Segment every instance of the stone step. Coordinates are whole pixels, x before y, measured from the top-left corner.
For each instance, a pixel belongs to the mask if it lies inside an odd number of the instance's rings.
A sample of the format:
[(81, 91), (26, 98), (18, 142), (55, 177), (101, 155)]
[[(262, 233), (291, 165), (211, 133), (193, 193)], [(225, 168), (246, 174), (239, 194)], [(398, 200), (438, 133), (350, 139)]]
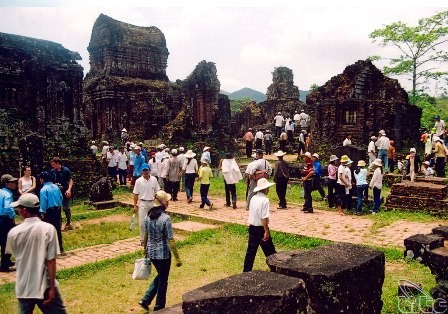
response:
[(441, 185), (447, 185), (448, 181), (448, 179), (447, 178), (433, 177), (423, 177), (417, 176), (415, 180), (417, 182), (423, 182), (436, 184)]
[(410, 196), (392, 195), (388, 195), (385, 206), (388, 208), (404, 209), (412, 211), (413, 210), (420, 210), (428, 212), (432, 214), (448, 214), (448, 199), (439, 200), (432, 198), (417, 196), (416, 197)]
[(428, 197), (440, 200), (446, 199), (447, 195), (447, 186), (425, 182), (420, 182), (402, 181), (404, 182), (393, 184), (391, 191), (391, 195), (397, 196), (401, 196), (424, 197), (422, 198)]

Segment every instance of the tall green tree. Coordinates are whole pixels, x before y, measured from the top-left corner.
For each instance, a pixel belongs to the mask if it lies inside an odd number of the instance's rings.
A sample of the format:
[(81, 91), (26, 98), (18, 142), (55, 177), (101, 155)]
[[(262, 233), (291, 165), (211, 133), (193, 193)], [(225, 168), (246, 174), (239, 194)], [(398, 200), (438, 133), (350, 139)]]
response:
[(443, 62), (448, 61), (448, 53), (444, 44), (448, 41), (448, 11), (444, 11), (436, 14), (428, 18), (423, 18), (418, 21), (418, 25), (414, 26), (409, 26), (405, 23), (400, 21), (385, 26), (372, 32), (369, 36), (374, 42), (378, 42), (382, 46), (393, 46), (399, 49), (399, 56), (392, 58), (384, 58), (377, 56), (371, 57), (373, 60), (386, 59), (390, 61), (388, 66), (382, 68), (385, 74), (410, 76), (412, 81), (411, 100), (415, 103), (416, 98), (420, 84), (424, 84), (430, 79), (437, 79), (447, 74), (448, 72), (440, 71), (437, 66), (437, 62)]

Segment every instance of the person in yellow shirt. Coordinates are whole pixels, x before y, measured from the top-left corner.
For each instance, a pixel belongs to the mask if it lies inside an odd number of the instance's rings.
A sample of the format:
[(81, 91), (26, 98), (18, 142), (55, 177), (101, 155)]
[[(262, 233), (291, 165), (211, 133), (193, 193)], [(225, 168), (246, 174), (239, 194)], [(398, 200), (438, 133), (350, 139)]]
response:
[(201, 203), (200, 208), (204, 208), (205, 205), (209, 206), (209, 210), (212, 210), (213, 206), (213, 204), (208, 198), (208, 193), (210, 185), (210, 180), (213, 176), (212, 171), (206, 160), (202, 159), (201, 162), (202, 165), (199, 171), (198, 181), (200, 182), (200, 187)]
[(437, 174), (437, 177), (445, 177), (445, 171), (446, 153), (445, 148), (443, 144), (443, 141), (439, 138), (441, 137), (434, 137), (435, 146), (432, 151), (435, 155), (436, 161), (435, 166), (435, 170)]

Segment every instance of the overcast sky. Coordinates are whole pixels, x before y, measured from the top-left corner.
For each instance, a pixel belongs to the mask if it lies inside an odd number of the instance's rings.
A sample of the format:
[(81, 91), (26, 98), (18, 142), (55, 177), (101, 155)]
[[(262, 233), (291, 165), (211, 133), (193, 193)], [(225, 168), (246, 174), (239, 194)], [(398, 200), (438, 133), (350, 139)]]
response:
[[(219, 7), (203, 1), (137, 1), (91, 0), (98, 7), (92, 7), (88, 4), (73, 6), (75, 1), (52, 1), (0, 0), (0, 32), (16, 34), (54, 41), (61, 44), (67, 49), (79, 52), (83, 60), (79, 61), (86, 74), (89, 68), (89, 56), (87, 50), (93, 25), (100, 12), (120, 21), (140, 26), (156, 26), (164, 33), (169, 51), (167, 74), (170, 80), (185, 79), (202, 59), (216, 63), (222, 90), (232, 92), (244, 87), (249, 87), (265, 93), (272, 80), (272, 70), (280, 65), (293, 69), (296, 86), (305, 91), (313, 84), (322, 85), (332, 77), (342, 72), (346, 66), (369, 56), (393, 54), (396, 50), (381, 48), (368, 38), (369, 33), (385, 24), (400, 20), (413, 25), (420, 19), (448, 9), (448, 5), (438, 6), (438, 1), (425, 2), (428, 7), (407, 1), (405, 5), (387, 6), (385, 2), (371, 6), (341, 1), (329, 2), (329, 6), (312, 4), (298, 5), (284, 0), (273, 3), (258, 1), (240, 1), (232, 0), (220, 3), (229, 7)], [(405, 79), (400, 79), (401, 84), (407, 84)], [(189, 3), (189, 7), (182, 6), (182, 3)], [(12, 1), (16, 7), (10, 7)]]

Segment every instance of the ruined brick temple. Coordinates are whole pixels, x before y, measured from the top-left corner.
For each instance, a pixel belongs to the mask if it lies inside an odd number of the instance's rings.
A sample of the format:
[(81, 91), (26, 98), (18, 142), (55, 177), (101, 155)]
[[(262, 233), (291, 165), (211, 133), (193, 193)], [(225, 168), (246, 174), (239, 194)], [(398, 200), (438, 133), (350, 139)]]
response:
[(347, 135), (351, 134), (354, 145), (368, 145), (370, 136), (378, 134), (379, 130), (385, 130), (389, 138), (394, 141), (398, 147), (407, 146), (418, 141), (421, 113), (421, 109), (409, 104), (407, 93), (396, 80), (385, 76), (367, 59), (346, 67), (343, 73), (332, 78), (325, 84), (307, 96), (307, 106), (311, 116), (311, 132), (313, 141), (322, 147), (333, 148), (340, 146)]

